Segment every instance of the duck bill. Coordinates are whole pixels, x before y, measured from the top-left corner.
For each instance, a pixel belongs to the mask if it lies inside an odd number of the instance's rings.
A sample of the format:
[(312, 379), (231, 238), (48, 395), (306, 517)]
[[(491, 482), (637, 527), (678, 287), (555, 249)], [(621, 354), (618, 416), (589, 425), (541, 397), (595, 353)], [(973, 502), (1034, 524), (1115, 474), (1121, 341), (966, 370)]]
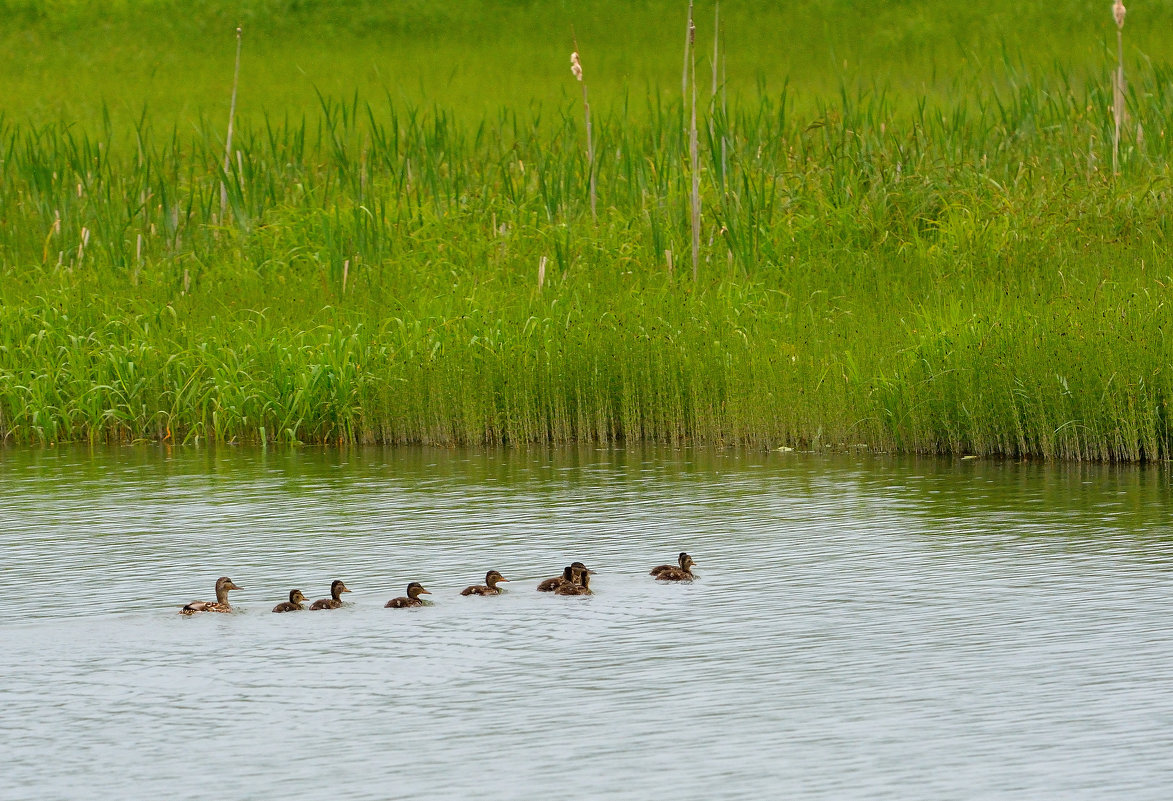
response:
[(425, 589), (421, 589), (420, 592), (420, 594), (432, 594), (431, 592)]

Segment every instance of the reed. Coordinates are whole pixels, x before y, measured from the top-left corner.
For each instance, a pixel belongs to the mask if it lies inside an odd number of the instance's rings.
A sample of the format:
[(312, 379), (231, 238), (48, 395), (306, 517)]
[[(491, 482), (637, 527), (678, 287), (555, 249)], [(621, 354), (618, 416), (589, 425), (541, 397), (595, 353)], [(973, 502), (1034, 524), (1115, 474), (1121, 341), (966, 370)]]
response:
[(242, 29), (239, 25), (236, 29), (236, 51), (229, 113), (225, 141), (225, 149), (223, 165), (224, 178), (221, 182), (221, 222), (226, 218), (228, 205), (227, 177), (231, 163), (232, 143), (236, 113), (236, 108), (242, 46)]
[(584, 115), (584, 123), (587, 141), (588, 157), (589, 195), (592, 221), (597, 222), (596, 177), (595, 156), (592, 132), (590, 107), (587, 89), (579, 56), (577, 38), (574, 36), (574, 50), (571, 54), (571, 68), (572, 74), (582, 87)]
[(689, 96), (689, 126), (688, 131), (691, 189), (689, 196), (691, 237), (692, 276), (695, 283), (699, 276), (701, 211), (700, 198), (700, 167), (698, 149), (696, 67), (696, 29), (693, 15), (694, 3), (690, 0), (688, 8), (688, 23), (685, 55), (686, 65), (685, 81)]
[(1117, 67), (1113, 77), (1113, 119), (1114, 123), (1113, 142), (1113, 174), (1119, 173), (1119, 148), (1122, 130), (1127, 113), (1125, 95), (1124, 57), (1123, 50), (1123, 38), (1122, 34), (1126, 13), (1126, 9), (1121, 0), (1114, 0), (1113, 7), (1113, 17), (1117, 27)]

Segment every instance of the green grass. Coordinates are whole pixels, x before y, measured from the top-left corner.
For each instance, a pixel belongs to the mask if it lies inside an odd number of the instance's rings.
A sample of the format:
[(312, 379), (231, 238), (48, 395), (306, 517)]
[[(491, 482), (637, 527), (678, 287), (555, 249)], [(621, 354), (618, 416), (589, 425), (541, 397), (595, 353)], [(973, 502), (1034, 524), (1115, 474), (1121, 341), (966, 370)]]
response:
[[(814, 3), (784, 14), (759, 3), (726, 4), (730, 104), (701, 123), (703, 226), (700, 281), (691, 281), (688, 152), (679, 93), (684, 6), (602, 4), (244, 2), (245, 58), (232, 168), (221, 171), (235, 20), (227, 3), (182, 16), (172, 2), (74, 3), (15, 3), (0, 76), (12, 89), (0, 140), (0, 436), (19, 443), (89, 440), (496, 443), (618, 441), (843, 447), (1127, 461), (1169, 458), (1169, 232), (1171, 77), (1157, 20), (1128, 15), (1130, 125), (1120, 176), (1111, 175), (1110, 9), (1060, 2), (1015, 18), (1009, 2), (956, 12), (951, 4)], [(591, 223), (581, 106), (568, 64), (569, 25), (575, 26), (590, 82), (598, 167), (599, 221)], [(54, 48), (79, 54), (68, 81), (52, 72)], [(536, 286), (540, 259), (548, 259), (546, 286)], [(230, 206), (221, 217), (220, 182), (226, 183)]]

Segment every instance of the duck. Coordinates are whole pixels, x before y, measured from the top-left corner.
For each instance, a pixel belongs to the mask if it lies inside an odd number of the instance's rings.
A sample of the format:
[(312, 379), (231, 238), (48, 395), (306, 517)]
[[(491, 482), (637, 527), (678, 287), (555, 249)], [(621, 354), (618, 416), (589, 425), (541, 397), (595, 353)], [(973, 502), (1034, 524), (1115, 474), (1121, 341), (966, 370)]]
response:
[(289, 600), (285, 602), (280, 603), (273, 608), (273, 613), (282, 613), (286, 612), (299, 611), (304, 609), (302, 602), (306, 601), (305, 597), (300, 589), (292, 589), (289, 594)]
[(591, 595), (592, 592), (589, 587), (590, 576), (592, 571), (584, 569), (577, 574), (577, 581), (565, 583), (553, 591), (557, 595), (564, 596)]
[(426, 590), (420, 582), (410, 582), (406, 589), (407, 596), (394, 598), (389, 601), (385, 604), (385, 608), (403, 608), (424, 606), (425, 602), (418, 597), (422, 594), (431, 594), (430, 591)]
[(212, 612), (229, 613), (234, 611), (228, 601), (228, 591), (242, 589), (226, 576), (218, 579), (215, 584), (216, 602), (193, 601), (181, 608), (180, 614), (189, 616), (201, 612)]
[(544, 580), (540, 582), (537, 588), (539, 592), (553, 592), (565, 584), (577, 584), (579, 575), (584, 571), (593, 574), (582, 562), (576, 561), (565, 568), (562, 575)]
[(502, 574), (495, 570), (489, 570), (485, 577), (485, 585), (473, 585), (465, 588), (460, 594), (466, 596), (476, 595), (481, 596), (499, 595), (502, 591), (497, 585), (501, 582), (508, 582), (509, 580), (503, 577)]
[(695, 564), (691, 556), (685, 552), (680, 552), (678, 559), (678, 566), (670, 565), (661, 565), (654, 568), (650, 574), (660, 581), (691, 581), (696, 577), (692, 572), (692, 568)]
[(341, 593), (347, 593), (351, 592), (341, 580), (336, 580), (332, 582), (330, 590), (331, 598), (320, 599), (315, 601), (309, 608), (312, 610), (320, 610), (341, 608), (342, 604), (340, 597)]
[(536, 589), (540, 592), (554, 592), (564, 584), (573, 583), (575, 572), (573, 567), (568, 565), (564, 568), (563, 575), (546, 579), (540, 582)]

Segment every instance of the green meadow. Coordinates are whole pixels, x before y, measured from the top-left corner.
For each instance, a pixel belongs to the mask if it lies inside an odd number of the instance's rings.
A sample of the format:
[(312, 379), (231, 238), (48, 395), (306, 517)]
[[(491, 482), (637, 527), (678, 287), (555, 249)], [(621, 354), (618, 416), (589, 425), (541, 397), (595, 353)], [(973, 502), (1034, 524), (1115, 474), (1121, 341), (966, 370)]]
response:
[[(1118, 144), (1112, 108), (1118, 37), (1110, 3), (898, 2), (721, 3), (717, 59), (713, 3), (696, 5), (697, 172), (690, 151), (691, 94), (682, 93), (686, 3), (330, 1), (0, 0), (0, 261), (0, 438), (18, 444), (96, 441), (502, 444), (654, 442), (1132, 461), (1169, 459), (1173, 386), (1169, 188), (1173, 105), (1173, 8), (1134, 2), (1123, 30), (1126, 111)], [(568, 61), (577, 38), (591, 105), (591, 164), (581, 90)], [(224, 166), (238, 23), (243, 30), (237, 112)], [(699, 257), (694, 275), (690, 202), (695, 173), (700, 199)]]

